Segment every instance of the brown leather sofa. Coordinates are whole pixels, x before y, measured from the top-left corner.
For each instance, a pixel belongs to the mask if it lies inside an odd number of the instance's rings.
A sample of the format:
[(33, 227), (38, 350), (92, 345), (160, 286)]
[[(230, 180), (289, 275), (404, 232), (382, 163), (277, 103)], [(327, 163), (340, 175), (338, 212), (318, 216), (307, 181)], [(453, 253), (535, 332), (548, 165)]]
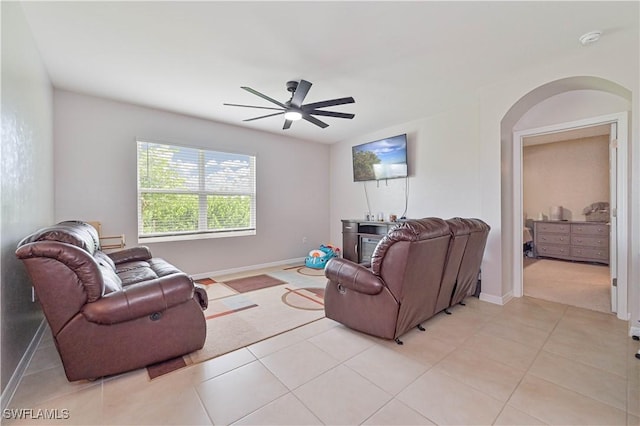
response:
[(401, 345), (399, 337), (413, 327), (422, 328), (421, 323), (461, 301), (473, 289), (472, 284), (477, 280), (489, 227), (479, 219), (467, 219), (455, 218), (447, 221), (437, 218), (404, 221), (392, 229), (378, 244), (374, 252), (370, 269), (341, 258), (330, 259), (325, 268), (325, 275), (328, 279), (325, 291), (325, 316), (356, 330), (372, 335), (394, 340)]
[(19, 243), (16, 255), (24, 262), (49, 325), (68, 380), (93, 379), (139, 368), (189, 353), (204, 346), (206, 327), (203, 312), (207, 305), (206, 291), (194, 285), (190, 277), (162, 259), (152, 257), (148, 248), (140, 246), (106, 254), (101, 250), (97, 231), (88, 223), (77, 221), (66, 221), (40, 230), (28, 236)]
[(325, 276), (329, 279), (325, 291), (325, 312), (326, 316), (362, 332), (388, 339), (395, 339), (435, 314), (436, 304), (450, 240), (450, 228), (444, 220), (436, 218), (405, 221), (394, 228), (380, 241), (374, 251), (370, 269), (341, 258), (330, 259), (325, 268)]

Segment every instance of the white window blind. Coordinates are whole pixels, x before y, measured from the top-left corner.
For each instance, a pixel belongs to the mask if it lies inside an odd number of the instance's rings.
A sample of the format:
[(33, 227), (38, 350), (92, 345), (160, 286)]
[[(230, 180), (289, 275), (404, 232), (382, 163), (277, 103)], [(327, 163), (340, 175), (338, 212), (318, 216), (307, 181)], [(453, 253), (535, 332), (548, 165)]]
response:
[(144, 141), (137, 141), (138, 188), (138, 235), (140, 241), (156, 241), (225, 236), (248, 235), (255, 234), (256, 210), (255, 156), (222, 152)]

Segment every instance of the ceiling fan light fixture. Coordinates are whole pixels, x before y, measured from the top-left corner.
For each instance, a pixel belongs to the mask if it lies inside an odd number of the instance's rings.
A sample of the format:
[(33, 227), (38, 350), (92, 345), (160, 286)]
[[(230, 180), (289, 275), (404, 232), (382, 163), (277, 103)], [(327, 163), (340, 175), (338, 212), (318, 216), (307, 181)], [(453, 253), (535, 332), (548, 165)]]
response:
[(241, 86), (242, 89), (267, 101), (278, 106), (278, 108), (271, 106), (265, 106), (234, 104), (226, 103), (224, 105), (240, 107), (245, 107), (279, 111), (273, 113), (243, 120), (243, 122), (249, 122), (269, 117), (280, 115), (284, 115), (285, 121), (282, 129), (286, 130), (290, 128), (293, 122), (303, 119), (312, 124), (324, 129), (330, 125), (315, 117), (316, 115), (330, 117), (348, 119), (354, 118), (355, 114), (324, 110), (320, 108), (356, 103), (352, 97), (347, 97), (303, 104), (304, 100), (312, 85), (309, 81), (301, 79), (300, 81), (290, 81), (286, 83), (287, 91), (291, 93), (291, 98), (285, 102), (281, 102), (255, 90), (246, 86)]
[(286, 120), (295, 121), (302, 119), (302, 115), (300, 112), (292, 110), (290, 110), (285, 112), (284, 117)]

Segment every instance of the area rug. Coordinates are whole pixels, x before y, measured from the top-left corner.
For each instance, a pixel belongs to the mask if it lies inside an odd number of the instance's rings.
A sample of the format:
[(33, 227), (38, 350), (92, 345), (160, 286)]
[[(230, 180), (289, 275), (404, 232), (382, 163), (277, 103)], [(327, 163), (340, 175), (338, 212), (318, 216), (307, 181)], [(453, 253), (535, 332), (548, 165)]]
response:
[(240, 293), (244, 293), (285, 283), (283, 281), (266, 274), (262, 274), (253, 276), (225, 281), (224, 284), (230, 287)]
[(244, 277), (214, 277), (195, 280), (207, 290), (209, 305), (204, 313), (207, 327), (205, 344), (203, 348), (190, 354), (148, 368), (149, 376), (153, 378), (185, 366), (205, 361), (318, 320), (324, 317), (324, 291), (326, 280), (323, 276), (302, 274), (299, 267), (271, 271), (267, 273)]
[(311, 268), (304, 266), (296, 268), (297, 272), (304, 275), (313, 276), (318, 276), (323, 277), (324, 275), (324, 269), (317, 269)]
[(186, 362), (185, 362), (183, 357), (178, 357), (172, 359), (154, 364), (147, 367), (148, 374), (150, 379), (153, 379), (160, 376), (184, 367), (186, 366)]

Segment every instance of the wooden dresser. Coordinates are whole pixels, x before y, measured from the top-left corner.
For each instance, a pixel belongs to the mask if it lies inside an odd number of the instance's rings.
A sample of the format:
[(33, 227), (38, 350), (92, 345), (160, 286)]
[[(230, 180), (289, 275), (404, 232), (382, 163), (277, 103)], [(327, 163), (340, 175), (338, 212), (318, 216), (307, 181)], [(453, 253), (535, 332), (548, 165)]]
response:
[(536, 257), (544, 257), (578, 261), (595, 262), (609, 264), (609, 225), (605, 223), (595, 222), (551, 221), (534, 221), (534, 253)]

